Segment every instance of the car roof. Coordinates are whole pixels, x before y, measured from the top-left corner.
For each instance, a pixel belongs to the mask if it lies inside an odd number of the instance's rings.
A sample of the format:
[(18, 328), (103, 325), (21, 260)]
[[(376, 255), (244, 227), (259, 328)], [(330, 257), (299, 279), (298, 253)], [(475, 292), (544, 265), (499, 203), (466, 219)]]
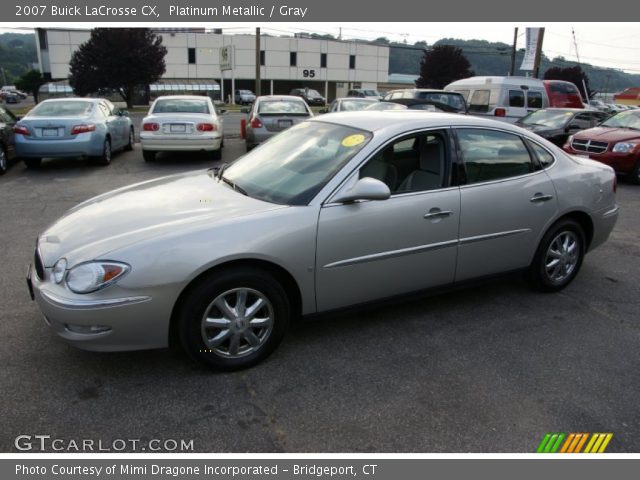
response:
[(376, 103), (379, 101), (378, 100), (370, 98), (362, 97), (340, 97), (335, 99), (337, 101), (352, 101), (361, 102)]
[(290, 100), (304, 102), (300, 97), (289, 95), (264, 95), (266, 96), (261, 96), (257, 97), (256, 101), (263, 100)]
[(156, 101), (157, 100), (164, 99), (202, 99), (206, 100), (210, 98), (209, 97), (200, 95), (164, 95), (157, 97)]
[(379, 133), (384, 130), (395, 131), (406, 131), (425, 128), (441, 128), (466, 126), (496, 128), (506, 130), (510, 130), (519, 134), (523, 133), (522, 129), (508, 123), (479, 117), (449, 113), (431, 112), (411, 110), (388, 110), (384, 111), (367, 110), (363, 111), (333, 113), (329, 115), (315, 117), (308, 121), (332, 123)]
[(107, 101), (106, 99), (102, 98), (98, 98), (78, 97), (64, 97), (60, 98), (52, 98), (44, 100), (40, 103), (48, 102), (50, 103), (54, 102), (73, 101), (85, 101), (94, 102), (103, 101)]

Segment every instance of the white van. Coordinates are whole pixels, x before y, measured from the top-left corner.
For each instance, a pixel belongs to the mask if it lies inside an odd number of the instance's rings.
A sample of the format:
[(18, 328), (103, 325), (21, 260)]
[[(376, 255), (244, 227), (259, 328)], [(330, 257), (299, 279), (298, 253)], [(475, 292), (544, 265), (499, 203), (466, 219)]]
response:
[(513, 123), (532, 111), (549, 107), (549, 100), (542, 80), (534, 78), (514, 76), (477, 76), (455, 81), (447, 85), (444, 89), (448, 91), (454, 91), (462, 94), (467, 101), (468, 113), (472, 115), (494, 117), (495, 119)]

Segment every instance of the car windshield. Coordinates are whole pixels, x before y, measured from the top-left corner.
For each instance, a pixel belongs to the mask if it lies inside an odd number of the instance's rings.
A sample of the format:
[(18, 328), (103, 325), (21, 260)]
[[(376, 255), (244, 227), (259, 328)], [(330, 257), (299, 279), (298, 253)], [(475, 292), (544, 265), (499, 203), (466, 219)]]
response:
[(345, 100), (341, 102), (341, 111), (357, 111), (362, 110), (369, 106), (373, 104), (373, 102), (364, 99), (360, 100), (354, 100)]
[(379, 93), (377, 91), (373, 90), (364, 90), (363, 93), (367, 96), (379, 96)]
[(638, 129), (640, 129), (640, 112), (636, 111), (623, 111), (611, 117), (601, 124), (601, 126), (612, 127)]
[(320, 97), (321, 95), (318, 91), (311, 89), (310, 89), (307, 91), (307, 95), (310, 97)]
[(369, 132), (345, 126), (321, 122), (304, 122), (277, 135), (241, 158), (224, 170), (223, 177), (227, 183), (232, 183), (249, 196), (272, 203), (292, 205), (306, 205), (347, 162), (368, 143), (372, 136)]
[(36, 117), (82, 117), (87, 116), (90, 114), (93, 107), (93, 102), (87, 101), (57, 101), (53, 102), (44, 102), (37, 106), (29, 114), (29, 116)]
[(189, 113), (206, 114), (210, 113), (208, 103), (206, 100), (194, 99), (158, 99), (153, 109), (152, 113), (156, 114), (173, 113)]
[(565, 126), (567, 122), (573, 118), (572, 112), (558, 111), (539, 110), (534, 112), (533, 112), (523, 118), (518, 122), (524, 125), (538, 125), (553, 128), (561, 128)]
[(239, 93), (241, 94), (252, 95), (252, 92), (247, 90), (240, 90)]
[(452, 107), (458, 111), (464, 112), (466, 107), (463, 97), (459, 93), (436, 92), (418, 92), (417, 98), (441, 103)]
[(258, 110), (258, 114), (263, 115), (309, 115), (306, 105), (302, 100), (264, 100), (259, 103)]

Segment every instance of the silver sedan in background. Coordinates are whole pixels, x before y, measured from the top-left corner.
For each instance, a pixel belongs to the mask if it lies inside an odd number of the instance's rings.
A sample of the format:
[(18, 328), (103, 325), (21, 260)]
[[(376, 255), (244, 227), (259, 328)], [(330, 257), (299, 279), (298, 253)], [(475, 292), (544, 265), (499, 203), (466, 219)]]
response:
[(143, 119), (140, 131), (140, 140), (145, 161), (154, 161), (158, 152), (177, 151), (202, 151), (209, 152), (214, 160), (220, 160), (223, 143), (223, 121), (209, 97), (182, 95), (180, 96), (163, 96), (156, 99), (152, 105), (147, 116)]
[(372, 105), (380, 102), (376, 99), (370, 98), (345, 97), (343, 98), (337, 98), (333, 100), (327, 108), (320, 110), (320, 113), (331, 113), (349, 111), (355, 111), (364, 110)]
[(239, 369), (265, 359), (280, 342), (293, 318), (464, 282), (501, 273), (523, 270), (536, 289), (551, 292), (563, 289), (577, 276), (586, 253), (605, 242), (617, 221), (616, 180), (613, 169), (598, 162), (571, 156), (533, 133), (502, 122), (447, 113), (365, 111), (321, 116), (286, 130), (224, 169), (191, 172), (144, 182), (93, 198), (73, 208), (38, 237), (33, 265), (27, 282), (48, 324), (63, 340), (83, 349), (109, 351), (166, 347), (173, 338), (196, 360), (217, 369)]
[(251, 109), (244, 110), (249, 114), (248, 119), (245, 124), (245, 132), (246, 150), (248, 151), (276, 134), (308, 119), (313, 117), (313, 113), (305, 101), (299, 97), (284, 95), (276, 95), (272, 96), (261, 96), (256, 99)]
[(127, 111), (119, 108), (106, 99), (80, 98), (46, 99), (26, 114), (14, 127), (16, 155), (23, 159), (28, 168), (39, 167), (43, 158), (52, 157), (91, 157), (103, 165), (108, 165), (111, 161), (113, 151), (120, 149), (132, 150), (134, 141), (134, 129)]

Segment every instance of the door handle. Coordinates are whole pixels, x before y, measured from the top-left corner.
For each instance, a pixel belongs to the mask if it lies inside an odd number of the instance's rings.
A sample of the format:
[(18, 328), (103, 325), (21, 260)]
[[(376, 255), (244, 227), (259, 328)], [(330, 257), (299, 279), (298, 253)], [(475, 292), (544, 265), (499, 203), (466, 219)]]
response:
[(453, 214), (453, 212), (451, 211), (444, 211), (437, 209), (431, 209), (428, 213), (424, 215), (425, 220), (426, 219), (431, 219), (438, 218), (447, 217)]
[(546, 195), (541, 193), (537, 193), (529, 200), (534, 203), (535, 203), (548, 201), (552, 199), (553, 199), (553, 195)]

